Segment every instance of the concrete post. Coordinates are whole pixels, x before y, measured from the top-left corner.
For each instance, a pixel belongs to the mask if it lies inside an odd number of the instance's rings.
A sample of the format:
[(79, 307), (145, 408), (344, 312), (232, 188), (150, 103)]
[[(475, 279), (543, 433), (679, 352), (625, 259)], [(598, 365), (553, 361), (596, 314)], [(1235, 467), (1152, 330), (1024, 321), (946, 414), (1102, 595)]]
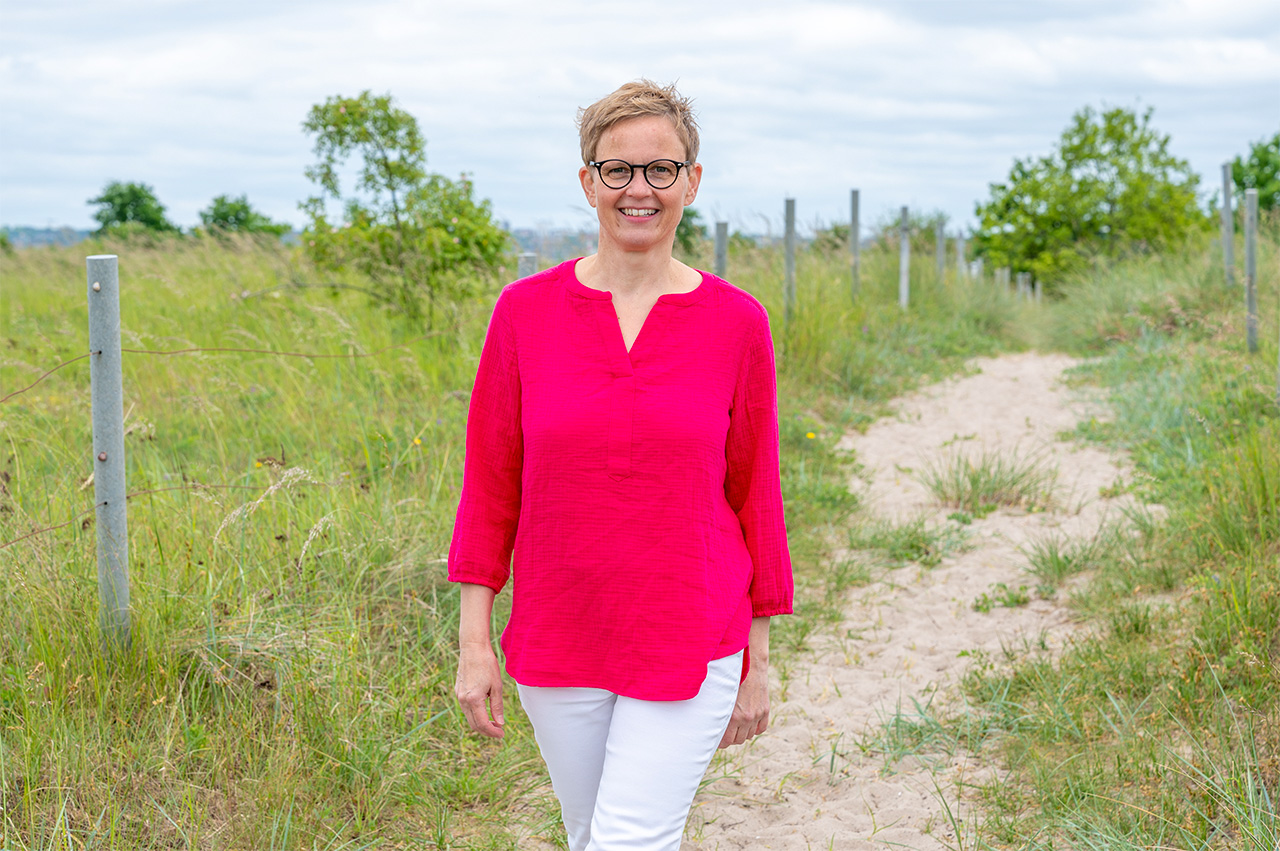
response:
[(796, 307), (795, 258), (795, 200), (788, 198), (785, 202), (785, 233), (784, 237), (785, 259), (785, 321), (790, 322), (794, 315)]
[(715, 246), (714, 273), (717, 277), (725, 278), (727, 270), (727, 256), (728, 222), (715, 222)]
[(904, 205), (901, 209), (900, 226), (900, 253), (899, 288), (899, 304), (902, 309), (907, 309), (909, 302), (910, 235), (909, 207)]
[(936, 270), (938, 286), (942, 286), (945, 282), (946, 248), (946, 236), (945, 227), (946, 221), (945, 217), (940, 217), (935, 228)]
[(852, 299), (856, 301), (860, 286), (860, 191), (856, 189), (851, 189), (851, 208), (850, 247), (852, 259), (852, 284), (851, 293)]
[(1247, 346), (1249, 353), (1255, 353), (1258, 348), (1258, 318), (1257, 295), (1256, 249), (1258, 217), (1258, 189), (1249, 187), (1245, 194), (1245, 279), (1247, 318), (1246, 322)]
[(1225, 279), (1228, 286), (1234, 284), (1234, 226), (1232, 196), (1233, 183), (1230, 162), (1222, 164), (1223, 188), (1223, 202), (1221, 210), (1221, 236)]
[(93, 438), (93, 468), (97, 541), (97, 561), (100, 598), (100, 626), (106, 645), (116, 650), (128, 648), (131, 642), (129, 570), (123, 416), (122, 365), (117, 255), (96, 255), (86, 258)]
[(537, 254), (530, 252), (524, 252), (519, 255), (518, 262), (518, 277), (523, 278), (528, 277), (536, 273), (537, 269)]

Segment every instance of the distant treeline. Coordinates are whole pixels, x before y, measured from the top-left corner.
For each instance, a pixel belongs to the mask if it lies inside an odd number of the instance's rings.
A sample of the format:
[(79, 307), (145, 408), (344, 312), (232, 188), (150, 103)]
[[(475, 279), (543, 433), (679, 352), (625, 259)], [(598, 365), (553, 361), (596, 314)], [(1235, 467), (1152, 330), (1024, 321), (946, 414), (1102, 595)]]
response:
[[(536, 254), (545, 262), (553, 262), (591, 253), (595, 250), (596, 231), (577, 230), (562, 228), (527, 228), (521, 227), (508, 230), (521, 252), (531, 252)], [(64, 246), (74, 245), (92, 236), (92, 230), (79, 230), (66, 226), (55, 228), (40, 228), (24, 226), (2, 226), (0, 230), (15, 248), (39, 247), (51, 245)], [(300, 235), (295, 231), (283, 235), (282, 240), (288, 244), (294, 244)], [(756, 243), (769, 241), (757, 235), (744, 235)]]
[(5, 234), (13, 247), (28, 247), (52, 245), (65, 246), (72, 245), (82, 241), (90, 236), (91, 230), (77, 230), (67, 226), (56, 228), (39, 228), (22, 226), (14, 227), (0, 227), (0, 233)]
[[(546, 259), (565, 259), (594, 251), (595, 232), (558, 228), (515, 228), (508, 231), (521, 252), (532, 252)], [(24, 226), (0, 226), (0, 233), (6, 237), (14, 248), (75, 245), (94, 235), (93, 230), (78, 230), (67, 226), (43, 228)], [(295, 244), (299, 238), (297, 230), (282, 235), (281, 240), (287, 244)]]

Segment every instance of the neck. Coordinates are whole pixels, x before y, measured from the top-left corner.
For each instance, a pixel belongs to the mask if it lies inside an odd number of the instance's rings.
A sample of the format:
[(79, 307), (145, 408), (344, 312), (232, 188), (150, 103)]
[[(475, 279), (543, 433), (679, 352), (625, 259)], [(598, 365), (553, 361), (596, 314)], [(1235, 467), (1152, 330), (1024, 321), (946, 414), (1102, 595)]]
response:
[(577, 266), (578, 277), (584, 284), (622, 296), (657, 296), (665, 293), (686, 291), (688, 267), (673, 258), (669, 251), (627, 252), (602, 244), (597, 253), (584, 258)]

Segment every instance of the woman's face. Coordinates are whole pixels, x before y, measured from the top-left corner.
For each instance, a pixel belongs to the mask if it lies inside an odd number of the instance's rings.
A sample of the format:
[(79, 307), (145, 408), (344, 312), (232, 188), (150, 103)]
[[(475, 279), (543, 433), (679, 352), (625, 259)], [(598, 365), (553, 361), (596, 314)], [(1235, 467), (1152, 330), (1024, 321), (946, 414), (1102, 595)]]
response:
[[(675, 184), (665, 189), (654, 189), (645, 178), (642, 169), (636, 169), (628, 185), (620, 189), (609, 188), (600, 180), (595, 168), (584, 166), (580, 171), (580, 178), (588, 203), (598, 211), (601, 245), (629, 251), (661, 250), (670, 253), (684, 208), (695, 200), (701, 175), (701, 164), (680, 168)], [(647, 116), (618, 122), (604, 133), (596, 147), (595, 162), (616, 159), (635, 165), (644, 165), (658, 159), (684, 161), (686, 153), (672, 122), (664, 116)]]

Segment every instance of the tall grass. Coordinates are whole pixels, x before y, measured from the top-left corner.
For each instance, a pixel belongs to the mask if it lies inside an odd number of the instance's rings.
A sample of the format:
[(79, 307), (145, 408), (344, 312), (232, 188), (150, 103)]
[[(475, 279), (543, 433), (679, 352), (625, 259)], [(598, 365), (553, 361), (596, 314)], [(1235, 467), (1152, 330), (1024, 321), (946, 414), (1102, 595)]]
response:
[[(443, 579), (443, 559), (458, 482), (467, 388), (485, 316), (476, 302), (452, 335), (426, 338), (369, 359), (313, 359), (230, 352), (125, 356), (128, 473), (131, 553), (134, 653), (119, 666), (106, 665), (99, 654), (91, 506), (85, 459), (90, 440), (85, 370), (70, 366), (0, 408), (9, 447), (0, 540), (72, 519), (70, 526), (26, 539), (2, 551), (4, 628), (0, 628), (0, 791), (4, 847), (342, 847), (372, 836), (413, 843), (430, 834), (435, 812), (483, 825), (532, 783), (529, 730), (516, 721), (508, 749), (489, 748), (462, 735), (454, 717), (449, 664), (458, 597)], [(121, 248), (123, 346), (151, 350), (228, 347), (328, 354), (364, 353), (414, 340), (418, 331), (370, 307), (359, 293), (274, 290), (305, 273), (283, 249), (185, 240)], [(5, 261), (7, 353), (3, 386), (13, 388), (84, 349), (83, 250), (23, 251)]]
[[(468, 395), (494, 291), (457, 304), (432, 334), (370, 303), (357, 276), (321, 280), (291, 249), (261, 243), (171, 239), (1, 254), (0, 396), (85, 351), (84, 255), (120, 253), (123, 346), (133, 349), (231, 348), (339, 355), (320, 359), (226, 351), (174, 355), (126, 354), (124, 375), (134, 646), (123, 661), (104, 661), (97, 629), (87, 368), (74, 363), (0, 405), (0, 545), (0, 575), (0, 847), (18, 849), (254, 848), (514, 848), (533, 836), (556, 837), (558, 818), (527, 723), (514, 707), (502, 745), (470, 737), (452, 698), (458, 598), (443, 566), (460, 480)], [(867, 578), (854, 565), (830, 562), (837, 529), (857, 506), (845, 487), (848, 462), (833, 451), (837, 438), (903, 390), (1008, 344), (1012, 301), (980, 288), (935, 282), (920, 289), (906, 314), (889, 297), (895, 276), (887, 250), (865, 254), (866, 291), (853, 303), (843, 257), (810, 250), (799, 257), (800, 310), (790, 325), (781, 320), (781, 259), (778, 251), (744, 248), (731, 256), (730, 277), (770, 307), (779, 354), (784, 490), (800, 591), (797, 616), (778, 623), (780, 658), (839, 613), (842, 590)]]

